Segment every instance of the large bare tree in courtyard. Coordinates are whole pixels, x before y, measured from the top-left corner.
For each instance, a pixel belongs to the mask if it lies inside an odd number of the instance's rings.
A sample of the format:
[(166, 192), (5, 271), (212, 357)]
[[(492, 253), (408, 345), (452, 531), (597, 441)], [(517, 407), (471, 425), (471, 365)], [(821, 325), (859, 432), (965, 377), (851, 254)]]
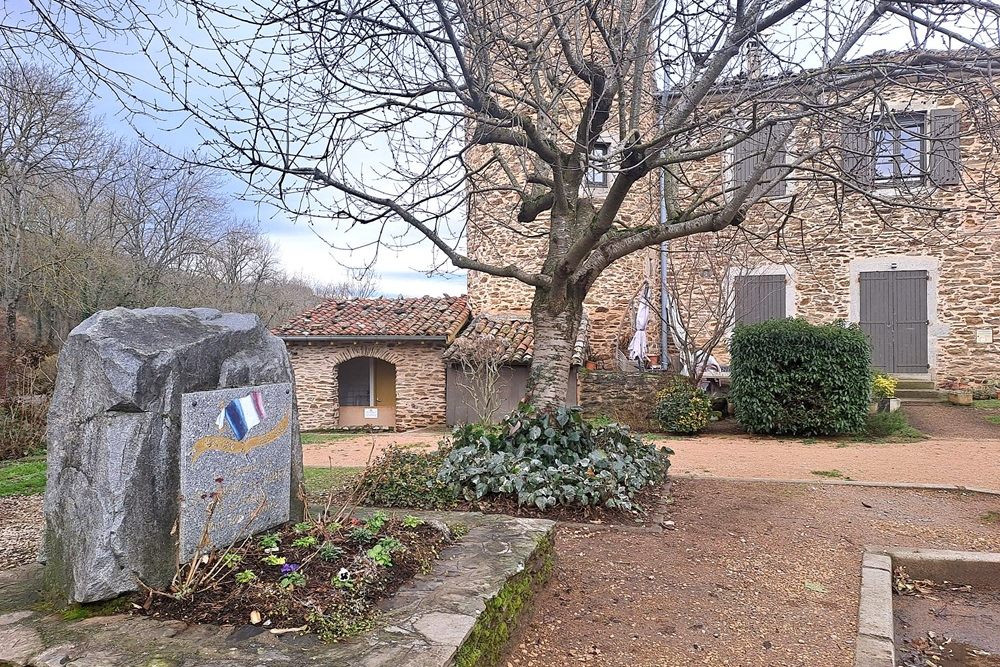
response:
[[(585, 295), (615, 260), (673, 239), (735, 227), (760, 240), (789, 237), (802, 207), (819, 197), (839, 202), (858, 197), (890, 224), (901, 209), (933, 226), (955, 212), (917, 188), (890, 196), (871, 184), (866, 138), (899, 91), (948, 91), (976, 114), (975, 132), (993, 137), (995, 107), (991, 77), (1000, 11), (992, 2), (936, 0), (813, 2), (806, 0), (705, 0), (687, 3), (655, 0), (544, 0), (535, 4), (516, 0), (280, 0), (239, 9), (205, 0), (186, 0), (201, 33), (188, 41), (161, 32), (166, 58), (153, 57), (177, 105), (205, 127), (211, 162), (244, 175), (253, 186), (315, 221), (325, 216), (360, 244), (405, 244), (421, 238), (454, 267), (519, 281), (533, 289), (534, 354), (528, 397), (545, 408), (561, 404)], [(538, 263), (505, 260), (503, 253), (469, 252), (465, 239), (497, 231), (539, 245)], [(661, 174), (666, 197), (663, 218), (622, 215), (629, 199), (657, 189)], [(871, 56), (871, 43), (883, 38), (906, 52)], [(980, 183), (983, 208), (990, 206), (990, 183)], [(958, 133), (953, 118), (934, 132)]]

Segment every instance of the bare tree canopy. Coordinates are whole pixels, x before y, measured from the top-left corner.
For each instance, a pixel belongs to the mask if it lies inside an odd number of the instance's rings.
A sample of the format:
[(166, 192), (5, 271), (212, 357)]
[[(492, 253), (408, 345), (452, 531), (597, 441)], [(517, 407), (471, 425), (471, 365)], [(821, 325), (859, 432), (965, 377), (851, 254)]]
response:
[[(620, 258), (668, 240), (745, 224), (752, 209), (781, 229), (810, 197), (861, 198), (887, 216), (902, 207), (933, 220), (952, 211), (916, 191), (892, 198), (870, 187), (864, 149), (842, 137), (876, 125), (894, 90), (947, 91), (976, 112), (976, 131), (994, 137), (995, 96), (992, 81), (1000, 8), (983, 0), (812, 2), (808, 0), (702, 0), (698, 2), (575, 0), (461, 2), (410, 0), (364, 2), (283, 0), (238, 8), (205, 0), (184, 0), (202, 30), (191, 40), (160, 34), (165, 58), (152, 55), (174, 100), (205, 127), (212, 164), (224, 166), (297, 213), (376, 228), (382, 243), (405, 243), (421, 236), (455, 267), (516, 280), (533, 288), (534, 357), (529, 396), (544, 408), (561, 403), (584, 298), (607, 267)], [(621, 215), (631, 198), (656, 197), (661, 174), (666, 204), (663, 217)], [(500, 229), (503, 242), (517, 237), (540, 247), (538, 263), (511, 261), (496, 237)], [(894, 55), (871, 54), (873, 42), (889, 38), (903, 50)], [(982, 206), (990, 206), (990, 182), (964, 185), (983, 188)]]

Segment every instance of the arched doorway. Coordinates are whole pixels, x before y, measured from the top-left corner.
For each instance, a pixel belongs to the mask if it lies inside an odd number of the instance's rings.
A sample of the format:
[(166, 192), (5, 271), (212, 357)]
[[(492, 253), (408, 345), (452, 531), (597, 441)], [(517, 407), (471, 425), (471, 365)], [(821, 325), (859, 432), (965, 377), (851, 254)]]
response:
[(337, 366), (339, 421), (339, 426), (395, 426), (396, 384), (396, 367), (391, 363), (374, 357), (360, 356), (344, 361)]

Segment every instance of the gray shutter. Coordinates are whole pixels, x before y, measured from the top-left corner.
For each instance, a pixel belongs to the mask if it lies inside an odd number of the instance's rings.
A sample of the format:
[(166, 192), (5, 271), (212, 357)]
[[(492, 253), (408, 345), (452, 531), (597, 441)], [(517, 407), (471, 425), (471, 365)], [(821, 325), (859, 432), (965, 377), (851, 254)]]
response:
[(960, 138), (959, 113), (954, 109), (935, 109), (930, 112), (929, 119), (930, 150), (929, 161), (929, 173), (931, 182), (939, 187), (961, 184), (959, 136)]
[[(772, 136), (780, 134), (785, 128), (781, 126), (768, 128), (749, 137), (735, 146), (733, 150), (733, 188), (739, 188), (748, 182), (752, 174), (762, 162), (773, 141)], [(786, 192), (786, 185), (783, 180), (768, 191), (768, 196), (783, 196)], [(781, 175), (780, 169), (771, 166), (761, 178), (762, 183)], [(786, 161), (786, 152), (784, 146), (776, 153), (772, 165), (783, 165)], [(764, 188), (758, 186), (748, 195), (751, 201), (761, 195)]]
[[(768, 191), (768, 196), (778, 197), (783, 196), (787, 193), (787, 186), (786, 181), (782, 178), (784, 170), (780, 168), (787, 163), (787, 153), (786, 146), (782, 145), (778, 149), (772, 162), (772, 167), (768, 169), (764, 176), (764, 181), (769, 181), (773, 179), (782, 179)], [(783, 134), (788, 130), (788, 124), (782, 123), (770, 129), (768, 139), (768, 150), (776, 140), (776, 136)]]
[(842, 168), (845, 174), (861, 186), (869, 186), (873, 182), (874, 160), (870, 126), (863, 123), (852, 123), (843, 129), (841, 146), (842, 160)]
[(735, 322), (739, 324), (752, 324), (774, 319), (784, 319), (787, 313), (785, 294), (785, 275), (750, 275), (737, 278), (735, 282)]

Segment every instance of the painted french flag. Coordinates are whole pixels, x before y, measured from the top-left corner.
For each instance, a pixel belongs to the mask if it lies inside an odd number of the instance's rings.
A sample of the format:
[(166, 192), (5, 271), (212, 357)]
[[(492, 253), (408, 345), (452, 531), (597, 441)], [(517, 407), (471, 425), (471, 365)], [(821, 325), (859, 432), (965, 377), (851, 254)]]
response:
[(216, 420), (216, 425), (220, 430), (228, 423), (236, 439), (242, 441), (252, 429), (260, 423), (267, 416), (260, 391), (254, 391), (246, 396), (232, 400), (219, 414)]

